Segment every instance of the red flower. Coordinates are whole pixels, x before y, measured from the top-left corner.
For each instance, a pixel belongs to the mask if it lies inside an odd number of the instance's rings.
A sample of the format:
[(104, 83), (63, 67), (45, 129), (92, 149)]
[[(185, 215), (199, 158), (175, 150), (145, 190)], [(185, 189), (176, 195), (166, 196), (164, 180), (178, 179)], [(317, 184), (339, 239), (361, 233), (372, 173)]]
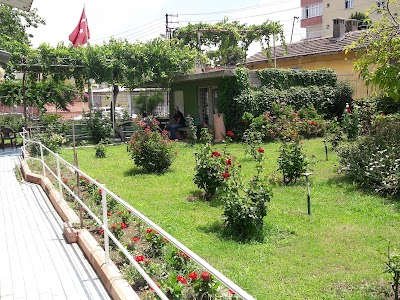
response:
[(185, 253), (183, 253), (183, 255), (186, 259), (190, 259), (190, 256)]
[(183, 284), (187, 284), (187, 280), (183, 277), (181, 276), (177, 276), (177, 281), (181, 282)]
[(146, 233), (152, 233), (153, 231), (153, 229), (148, 229), (147, 228)]
[(308, 124), (313, 125), (315, 124), (314, 121), (312, 121)]
[(227, 131), (226, 135), (232, 138), (233, 136), (234, 138), (234, 133), (231, 131)]
[(130, 215), (132, 212), (129, 208), (127, 211)]
[(110, 217), (111, 215), (111, 213), (109, 212), (107, 212), (107, 216)]
[(104, 232), (104, 229), (100, 229), (99, 232), (101, 234), (105, 233)]
[(218, 152), (216, 151), (213, 151), (211, 156), (214, 157), (218, 157), (222, 155)]
[(226, 165), (231, 165), (232, 163), (231, 159), (227, 159), (226, 161)]
[(164, 238), (163, 239), (164, 244), (165, 243), (169, 242), (168, 239)]
[(141, 255), (140, 256), (136, 256), (135, 259), (137, 262), (143, 262), (145, 259), (145, 257)]
[(189, 274), (188, 277), (194, 281), (197, 280), (198, 276), (199, 275), (195, 272), (193, 272)]
[(225, 179), (229, 177), (230, 177), (230, 176), (229, 172), (226, 172), (222, 174), (222, 177)]
[(264, 149), (260, 148), (258, 148), (258, 152), (260, 153), (264, 153)]
[(121, 228), (126, 229), (127, 227), (127, 225), (123, 222), (120, 223), (121, 227)]
[(68, 178), (65, 178), (62, 180), (64, 184), (67, 184), (68, 182)]
[(207, 271), (206, 273), (205, 271), (200, 274), (201, 279), (205, 282), (209, 282), (211, 278), (211, 276)]
[(131, 240), (135, 242), (139, 242), (139, 238), (136, 237), (132, 237)]
[(98, 191), (99, 196), (100, 195), (102, 195), (102, 190), (100, 188)]
[(230, 289), (228, 290), (230, 294), (235, 295), (235, 292), (232, 290)]
[(123, 213), (120, 211), (118, 211), (117, 214), (120, 215)]

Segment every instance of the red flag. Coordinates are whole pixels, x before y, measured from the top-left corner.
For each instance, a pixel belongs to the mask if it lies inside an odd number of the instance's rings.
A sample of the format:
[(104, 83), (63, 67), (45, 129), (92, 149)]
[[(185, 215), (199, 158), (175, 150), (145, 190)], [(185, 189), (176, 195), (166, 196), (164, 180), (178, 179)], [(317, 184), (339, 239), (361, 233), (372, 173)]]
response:
[(73, 43), (73, 45), (75, 48), (86, 43), (87, 43), (90, 38), (90, 33), (87, 20), (85, 13), (85, 9), (83, 9), (82, 14), (80, 20), (78, 24), (74, 30), (69, 36), (69, 40)]

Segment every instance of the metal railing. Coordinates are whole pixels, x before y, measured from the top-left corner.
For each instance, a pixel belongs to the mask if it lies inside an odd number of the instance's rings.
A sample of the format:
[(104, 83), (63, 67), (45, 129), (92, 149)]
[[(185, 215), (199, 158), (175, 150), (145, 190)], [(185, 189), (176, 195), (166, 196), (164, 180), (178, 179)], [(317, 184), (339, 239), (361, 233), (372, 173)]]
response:
[[(108, 228), (107, 203), (107, 194), (128, 210), (135, 216), (152, 228), (165, 238), (177, 248), (185, 253), (199, 265), (209, 272), (225, 286), (243, 299), (250, 300), (255, 299), (241, 288), (180, 242), (121, 198), (105, 187), (105, 185), (100, 183), (70, 163), (65, 160), (38, 141), (29, 139), (29, 132), (24, 129), (21, 135), (23, 139), (23, 151), (27, 151), (28, 145), (33, 143), (38, 145), (40, 150), (40, 158), (31, 157), (23, 159), (30, 159), (40, 161), (42, 165), (43, 176), (52, 175), (58, 183), (59, 194), (63, 196), (63, 188), (76, 201), (80, 204), (80, 219), (82, 225), (82, 209), (91, 216), (104, 231), (104, 239), (105, 261), (108, 265), (110, 261), (110, 252), (109, 254), (110, 242), (110, 238), (118, 248), (146, 281), (149, 285), (160, 298), (167, 300), (168, 298), (128, 251)], [(79, 194), (75, 194), (73, 190), (62, 180), (62, 174), (61, 163), (65, 165), (69, 170), (79, 176), (83, 176), (102, 191), (102, 219), (98, 218), (94, 212), (80, 199)], [(55, 173), (45, 161), (44, 151), (46, 151), (55, 158), (56, 162), (57, 173)]]

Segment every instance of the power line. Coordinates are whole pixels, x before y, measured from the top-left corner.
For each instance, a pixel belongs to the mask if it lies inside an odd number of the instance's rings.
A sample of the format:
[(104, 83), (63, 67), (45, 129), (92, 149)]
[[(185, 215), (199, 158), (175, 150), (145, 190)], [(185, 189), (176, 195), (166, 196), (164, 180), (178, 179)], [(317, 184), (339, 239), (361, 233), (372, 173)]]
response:
[(137, 29), (140, 28), (147, 26), (155, 22), (162, 20), (162, 18), (159, 18), (155, 20), (140, 26), (130, 29), (129, 30), (114, 34), (100, 38), (92, 40), (90, 41), (96, 41), (101, 40), (112, 37), (114, 36), (123, 34)]
[(262, 7), (266, 7), (271, 6), (275, 4), (280, 3), (290, 2), (293, 0), (287, 0), (285, 1), (278, 1), (266, 4), (257, 5), (253, 6), (235, 9), (222, 11), (213, 12), (201, 13), (180, 13), (179, 15), (193, 16), (194, 15), (209, 15), (225, 13), (237, 12), (242, 11), (256, 9)]

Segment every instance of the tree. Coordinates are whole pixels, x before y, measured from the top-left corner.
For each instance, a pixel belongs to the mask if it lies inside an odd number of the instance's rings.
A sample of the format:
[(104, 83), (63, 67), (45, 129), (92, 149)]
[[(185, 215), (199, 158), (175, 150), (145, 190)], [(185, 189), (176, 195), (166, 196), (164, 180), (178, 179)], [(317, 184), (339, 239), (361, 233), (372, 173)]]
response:
[(347, 51), (354, 50), (361, 56), (354, 64), (355, 69), (366, 82), (369, 85), (373, 86), (376, 92), (383, 96), (390, 97), (397, 101), (400, 99), (400, 20), (398, 15), (394, 15), (390, 9), (391, 5), (398, 5), (396, 0), (388, 0), (386, 5), (374, 6), (371, 10), (377, 10), (382, 16), (380, 20), (374, 21), (365, 33), (361, 35), (358, 40), (345, 50)]
[(164, 101), (164, 97), (163, 93), (159, 92), (153, 92), (150, 94), (148, 94), (144, 91), (143, 91), (136, 97), (135, 98), (136, 107), (138, 110), (139, 114), (148, 113), (152, 114), (156, 107)]
[[(260, 42), (262, 49), (270, 50), (270, 45), (271, 37), (275, 37), (276, 41), (281, 41), (285, 46), (285, 41), (282, 26), (279, 22), (267, 21), (259, 25), (251, 25), (241, 24), (237, 21), (229, 22), (227, 17), (224, 20), (215, 24), (200, 23), (196, 24), (190, 24), (185, 27), (180, 28), (175, 31), (174, 36), (179, 40), (182, 45), (187, 45), (196, 50), (203, 51), (203, 46), (207, 47), (206, 54), (208, 58), (217, 64), (226, 65), (234, 65), (238, 63), (244, 62), (249, 47), (252, 42), (256, 41)], [(266, 54), (270, 57), (268, 50)]]

